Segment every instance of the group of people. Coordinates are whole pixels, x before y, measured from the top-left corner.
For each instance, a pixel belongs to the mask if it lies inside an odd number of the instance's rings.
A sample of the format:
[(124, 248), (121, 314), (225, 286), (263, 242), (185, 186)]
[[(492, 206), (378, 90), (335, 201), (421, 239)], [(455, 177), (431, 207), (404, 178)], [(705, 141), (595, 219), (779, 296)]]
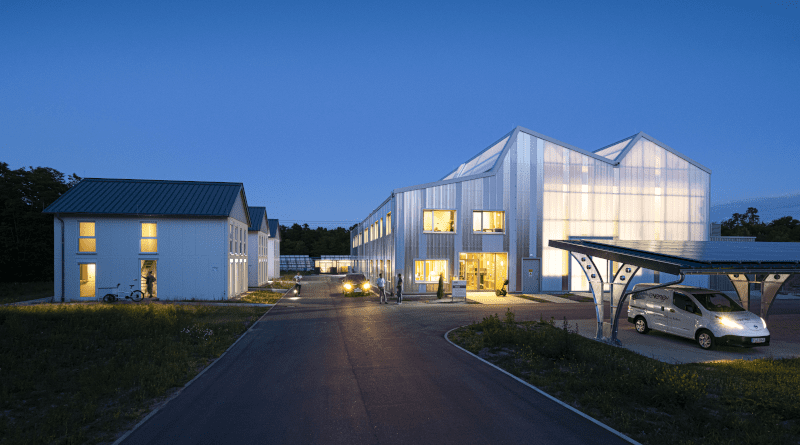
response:
[[(388, 304), (387, 298), (385, 290), (386, 282), (381, 273), (377, 281), (377, 285), (379, 292), (379, 304)], [(396, 294), (397, 300), (397, 304), (402, 304), (402, 277), (399, 273), (397, 277)]]

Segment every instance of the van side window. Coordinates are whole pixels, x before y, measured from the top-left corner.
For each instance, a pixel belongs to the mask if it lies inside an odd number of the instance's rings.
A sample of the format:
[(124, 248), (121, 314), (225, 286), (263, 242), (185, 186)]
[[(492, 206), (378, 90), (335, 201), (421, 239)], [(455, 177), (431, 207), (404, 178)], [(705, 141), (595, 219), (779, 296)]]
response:
[(674, 306), (681, 310), (683, 310), (691, 313), (700, 314), (699, 310), (694, 303), (689, 297), (684, 294), (678, 292), (674, 292), (673, 297), (673, 302)]

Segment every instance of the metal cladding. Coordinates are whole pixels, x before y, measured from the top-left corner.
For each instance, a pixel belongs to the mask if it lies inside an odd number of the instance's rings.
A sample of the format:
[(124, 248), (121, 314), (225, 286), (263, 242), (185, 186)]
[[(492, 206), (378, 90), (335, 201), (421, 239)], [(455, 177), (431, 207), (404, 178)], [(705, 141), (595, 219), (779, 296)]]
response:
[[(540, 259), (540, 290), (588, 290), (588, 282), (567, 252), (550, 246), (548, 241), (574, 239), (583, 237), (615, 240), (704, 241), (709, 239), (709, 206), (710, 170), (644, 133), (638, 133), (593, 153), (518, 126), (436, 182), (395, 189), (391, 196), (356, 227), (351, 234), (351, 253), (367, 276), (374, 279), (369, 267), (381, 261), (391, 261), (394, 276), (403, 273), (405, 292), (432, 292), (436, 286), (429, 281), (415, 282), (415, 260), (445, 260), (450, 278), (460, 276), (460, 253), (506, 253), (509, 291), (520, 292), (523, 288), (522, 260)], [(424, 231), (423, 215), (430, 210), (455, 211), (454, 231)], [(474, 230), (474, 218), (487, 212), (502, 212), (504, 223), (503, 231)], [(392, 212), (391, 235), (376, 237), (368, 230)], [(647, 271), (636, 279), (652, 280)]]
[(279, 231), (279, 220), (277, 219), (268, 219), (269, 231), (270, 237), (275, 239), (278, 235)]
[(262, 227), (263, 221), (266, 217), (266, 207), (248, 207), (248, 211), (251, 220), (251, 224), (248, 230), (251, 231), (258, 231), (260, 230), (266, 233), (270, 232), (267, 227)]
[(243, 187), (240, 183), (112, 179), (87, 178), (82, 180), (44, 210), (43, 213), (78, 213), (120, 215), (163, 215), (186, 216), (229, 216)]

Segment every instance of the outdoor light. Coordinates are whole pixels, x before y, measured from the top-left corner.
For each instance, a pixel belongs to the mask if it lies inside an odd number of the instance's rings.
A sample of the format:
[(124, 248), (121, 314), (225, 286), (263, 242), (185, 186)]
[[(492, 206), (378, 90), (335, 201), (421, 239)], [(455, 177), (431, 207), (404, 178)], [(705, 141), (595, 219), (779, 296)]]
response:
[(591, 265), (587, 265), (586, 268), (590, 270), (592, 267)]
[[(626, 273), (631, 273), (631, 268), (626, 268)], [(624, 279), (624, 275), (622, 278)]]
[(591, 274), (591, 278), (593, 279), (597, 277), (596, 276), (595, 274)]
[(627, 278), (625, 276), (621, 276), (620, 279), (622, 281), (623, 281)]
[(739, 276), (739, 274), (734, 274), (734, 278), (738, 278)]
[(780, 275), (776, 275), (778, 274), (774, 275), (774, 279), (780, 279)]
[(586, 258), (585, 257), (581, 257), (581, 261), (584, 262), (586, 261)]

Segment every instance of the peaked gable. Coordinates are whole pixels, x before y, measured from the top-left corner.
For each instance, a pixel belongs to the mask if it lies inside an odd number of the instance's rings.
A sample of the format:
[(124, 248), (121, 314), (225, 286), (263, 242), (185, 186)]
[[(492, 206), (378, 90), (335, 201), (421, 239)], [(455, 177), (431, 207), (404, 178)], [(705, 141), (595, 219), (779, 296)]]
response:
[(272, 238), (276, 238), (280, 241), (280, 229), (279, 220), (277, 219), (268, 219), (270, 237)]
[(227, 215), (230, 217), (238, 220), (244, 223), (249, 227), (251, 224), (247, 203), (243, 188), (237, 196), (235, 203), (232, 208), (231, 212)]
[(267, 213), (265, 207), (254, 207), (252, 206), (247, 208), (250, 215), (251, 224), (248, 230), (251, 231), (260, 231), (269, 234), (269, 229), (267, 221)]

